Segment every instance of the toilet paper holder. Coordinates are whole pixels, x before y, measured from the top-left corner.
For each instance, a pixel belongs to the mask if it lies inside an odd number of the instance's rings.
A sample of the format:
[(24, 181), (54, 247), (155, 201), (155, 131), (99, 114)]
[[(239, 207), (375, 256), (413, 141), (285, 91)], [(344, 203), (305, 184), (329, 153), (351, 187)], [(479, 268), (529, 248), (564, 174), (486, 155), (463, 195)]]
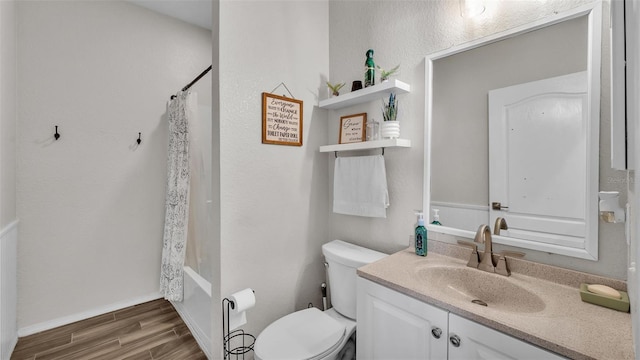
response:
[(223, 298), (222, 303), (223, 342), (224, 350), (224, 359), (236, 359), (234, 360), (245, 359), (245, 355), (254, 349), (255, 337), (241, 329), (230, 330), (230, 312), (234, 309), (236, 305), (233, 300), (227, 298)]

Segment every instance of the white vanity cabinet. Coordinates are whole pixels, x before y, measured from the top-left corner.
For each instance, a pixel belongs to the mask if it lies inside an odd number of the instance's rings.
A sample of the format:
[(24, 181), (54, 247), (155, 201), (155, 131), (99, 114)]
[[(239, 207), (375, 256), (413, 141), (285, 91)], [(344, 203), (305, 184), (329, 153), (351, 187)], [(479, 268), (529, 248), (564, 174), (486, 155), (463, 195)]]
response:
[(449, 345), (448, 360), (461, 360), (476, 359), (480, 360), (511, 359), (554, 360), (565, 359), (565, 358), (487, 327), (453, 314), (449, 313)]
[(365, 279), (359, 277), (357, 284), (357, 359), (361, 360), (386, 359), (446, 359), (448, 342), (447, 336), (448, 312)]
[(461, 360), (478, 359), (529, 359), (533, 360), (560, 359), (564, 358), (530, 344), (423, 302), (368, 280), (358, 277), (357, 290), (357, 359), (362, 360), (382, 359), (405, 360), (422, 359), (426, 360), (437, 359)]

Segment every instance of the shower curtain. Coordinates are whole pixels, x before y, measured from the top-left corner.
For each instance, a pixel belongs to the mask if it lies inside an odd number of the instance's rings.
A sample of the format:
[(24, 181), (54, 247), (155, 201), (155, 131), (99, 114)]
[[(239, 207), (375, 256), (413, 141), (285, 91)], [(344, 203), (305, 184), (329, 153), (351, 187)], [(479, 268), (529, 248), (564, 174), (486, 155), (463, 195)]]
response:
[(160, 284), (160, 290), (165, 299), (173, 301), (182, 301), (183, 295), (183, 271), (188, 231), (190, 178), (189, 153), (190, 141), (189, 137), (190, 129), (190, 122), (194, 116), (193, 98), (189, 92), (179, 92), (176, 97), (169, 102), (168, 109), (169, 133), (169, 144), (167, 166), (167, 183), (165, 207), (165, 219)]

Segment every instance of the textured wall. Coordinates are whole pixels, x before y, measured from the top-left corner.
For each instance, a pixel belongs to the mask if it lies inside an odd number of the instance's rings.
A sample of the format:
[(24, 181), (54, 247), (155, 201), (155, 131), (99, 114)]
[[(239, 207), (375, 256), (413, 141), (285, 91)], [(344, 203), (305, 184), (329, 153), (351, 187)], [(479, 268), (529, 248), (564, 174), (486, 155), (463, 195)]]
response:
[[(488, 8), (483, 15), (474, 19), (464, 19), (460, 16), (458, 0), (436, 1), (372, 1), (366, 2), (338, 0), (330, 2), (330, 58), (331, 80), (349, 81), (361, 79), (366, 49), (374, 48), (376, 63), (384, 67), (401, 64), (399, 79), (412, 85), (411, 94), (399, 96), (400, 105), (401, 137), (412, 140), (412, 149), (388, 149), (385, 154), (391, 206), (388, 210), (386, 219), (371, 219), (333, 214), (330, 219), (331, 238), (340, 238), (384, 251), (395, 251), (406, 247), (415, 225), (413, 210), (422, 208), (423, 180), (425, 103), (424, 98), (424, 61), (426, 55), (479, 38), (525, 24), (593, 1), (575, 1), (539, 0), (486, 2)], [(627, 256), (623, 225), (600, 223), (600, 260), (595, 262), (531, 251), (527, 251), (527, 259), (618, 278), (627, 278), (623, 259)], [(601, 149), (608, 148), (609, 126), (609, 82), (608, 35), (608, 3), (605, 1), (603, 15), (603, 36), (601, 124)], [(600, 154), (600, 181), (602, 190), (617, 190), (626, 195), (625, 172), (611, 170), (608, 149)], [(379, 113), (379, 102), (371, 105), (330, 112), (328, 125), (330, 142), (337, 143), (339, 115), (366, 111), (374, 116)], [(328, 166), (332, 173), (333, 159), (329, 157)], [(432, 155), (446, 157), (446, 152)]]
[[(166, 172), (167, 130), (165, 113), (167, 99), (211, 63), (211, 32), (124, 2), (25, 1), (18, 4), (18, 118), (18, 215), (21, 220), (19, 251), (19, 322), (20, 328), (146, 297), (157, 292), (164, 214), (164, 196)], [(53, 141), (54, 125), (59, 125), (61, 140)], [(142, 145), (136, 146), (137, 132), (142, 132)]]
[[(640, 259), (640, 221), (638, 221), (640, 212), (640, 179), (637, 175), (640, 164), (640, 157), (635, 156), (635, 162), (629, 165), (637, 170), (631, 171), (628, 179), (629, 201), (632, 207), (629, 216), (632, 220), (630, 225), (631, 239), (629, 246), (628, 280), (634, 335), (634, 342), (637, 355), (640, 350), (640, 291), (638, 269), (638, 263)], [(627, 98), (632, 99), (640, 97), (640, 4), (635, 1), (625, 1), (626, 11), (629, 26), (626, 30), (626, 38), (627, 46), (626, 50), (627, 64)], [(640, 143), (640, 104), (636, 101), (632, 101), (627, 104), (627, 121), (635, 127), (632, 132), (627, 134), (635, 145)], [(628, 150), (638, 154), (638, 147), (636, 146)]]
[[(324, 1), (224, 1), (220, 3), (220, 89), (221, 259), (222, 297), (250, 286), (256, 291), (257, 306), (248, 312), (249, 323), (244, 329), (256, 335), (268, 324), (280, 316), (305, 307), (309, 301), (320, 307), (320, 284), (325, 276), (320, 246), (328, 240), (327, 218), (329, 213), (326, 162), (326, 154), (318, 153), (318, 147), (326, 143), (326, 111), (317, 108), (318, 94), (326, 89), (323, 79), (328, 75), (328, 3)], [(303, 100), (303, 147), (261, 144), (261, 92), (271, 92), (283, 81), (296, 99)], [(281, 85), (274, 93), (289, 96), (285, 88)]]
[(9, 358), (17, 340), (17, 256), (18, 222), (16, 218), (16, 66), (16, 24), (15, 20), (16, 10), (16, 1), (0, 1), (0, 358)]
[(16, 135), (16, 28), (15, 15), (16, 1), (0, 1), (0, 8), (0, 231), (16, 219)]
[(18, 306), (17, 301), (17, 263), (18, 223), (17, 221), (6, 227), (0, 232), (0, 358), (8, 360), (18, 340), (17, 315)]
[(220, 240), (221, 232), (221, 218), (220, 214), (221, 208), (220, 198), (221, 194), (220, 181), (220, 100), (220, 2), (215, 0), (212, 4), (212, 20), (213, 25), (211, 30), (212, 44), (212, 74), (211, 78), (212, 100), (212, 175), (212, 222), (211, 226), (213, 230), (211, 235), (210, 254), (212, 261), (212, 282), (211, 295), (212, 299), (211, 306), (212, 346), (211, 353), (220, 355), (222, 352), (222, 328), (218, 325), (222, 323), (222, 316), (220, 311), (221, 287), (221, 260), (221, 244)]

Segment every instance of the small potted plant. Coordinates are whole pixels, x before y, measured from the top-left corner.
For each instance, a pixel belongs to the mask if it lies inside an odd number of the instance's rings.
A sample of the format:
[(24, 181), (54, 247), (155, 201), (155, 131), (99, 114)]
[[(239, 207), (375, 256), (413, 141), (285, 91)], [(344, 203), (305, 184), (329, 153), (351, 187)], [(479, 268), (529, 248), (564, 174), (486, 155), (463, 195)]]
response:
[(390, 76), (395, 75), (396, 75), (399, 70), (400, 66), (401, 65), (398, 65), (393, 68), (389, 70), (386, 70), (377, 65), (377, 67), (380, 72), (381, 79), (381, 82), (387, 81)]
[(383, 117), (384, 121), (396, 121), (397, 117), (398, 103), (396, 99), (396, 95), (394, 93), (390, 93), (388, 102), (386, 103), (385, 104), (383, 100)]
[(399, 138), (400, 133), (399, 126), (399, 121), (397, 121), (398, 107), (398, 102), (394, 93), (390, 93), (388, 103), (383, 102), (382, 114), (384, 120), (381, 126), (381, 136), (384, 138)]
[(339, 96), (339, 91), (343, 86), (344, 88), (345, 83), (343, 83), (331, 84), (331, 83), (327, 81), (326, 83), (328, 87), (332, 92), (332, 95), (335, 96)]

